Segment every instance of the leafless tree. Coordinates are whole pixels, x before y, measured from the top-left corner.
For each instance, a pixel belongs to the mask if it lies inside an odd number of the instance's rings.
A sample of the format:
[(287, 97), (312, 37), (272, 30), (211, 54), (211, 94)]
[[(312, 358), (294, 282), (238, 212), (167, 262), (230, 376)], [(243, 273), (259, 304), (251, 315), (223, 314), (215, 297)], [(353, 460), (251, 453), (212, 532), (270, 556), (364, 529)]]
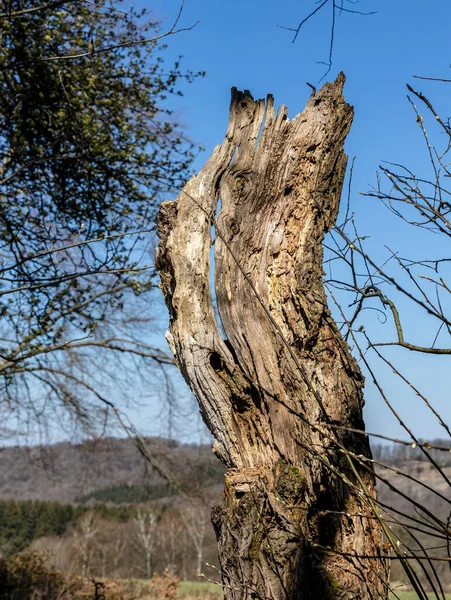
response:
[[(327, 286), (345, 337), (352, 345), (367, 375), (372, 381), (381, 399), (404, 431), (407, 439), (389, 440), (415, 453), (430, 465), (440, 485), (432, 485), (426, 480), (422, 468), (412, 472), (406, 463), (404, 468), (397, 469), (392, 465), (378, 464), (378, 483), (402, 501), (403, 510), (393, 510), (393, 506), (381, 503), (381, 509), (390, 528), (386, 533), (394, 559), (401, 567), (419, 598), (425, 599), (429, 589), (439, 598), (444, 598), (444, 568), (451, 566), (450, 557), (451, 532), (449, 518), (449, 492), (451, 481), (440, 456), (450, 451), (450, 421), (438, 410), (435, 402), (424, 389), (428, 380), (427, 362), (424, 369), (423, 384), (417, 384), (406, 370), (404, 354), (434, 357), (446, 369), (446, 357), (451, 354), (450, 278), (448, 245), (451, 228), (451, 190), (449, 185), (451, 137), (449, 118), (442, 116), (428, 97), (413, 86), (407, 84), (409, 104), (423, 144), (424, 161), (420, 170), (400, 161), (381, 164), (376, 185), (364, 195), (382, 202), (392, 216), (403, 225), (407, 238), (416, 242), (409, 244), (409, 250), (401, 249), (402, 240), (398, 240), (399, 247), (384, 246), (385, 254), (368, 249), (368, 231), (361, 231), (349, 200), (341, 224), (333, 229), (327, 243)], [(420, 401), (442, 429), (446, 440), (437, 444), (424, 441), (421, 429), (415, 431), (408, 423), (408, 416), (396, 409), (396, 400), (380, 374), (384, 366), (405, 386), (405, 390)], [(416, 493), (408, 493), (400, 486), (392, 486), (391, 475), (395, 472), (402, 476)], [(418, 77), (425, 81), (447, 85), (449, 81), (445, 78)], [(378, 316), (378, 326), (374, 327), (374, 316)], [(378, 433), (375, 438), (391, 439)]]
[(179, 514), (173, 511), (166, 511), (159, 522), (158, 535), (158, 544), (164, 555), (166, 563), (166, 568), (171, 574), (175, 574), (176, 572), (177, 557), (179, 556), (181, 548), (180, 538), (183, 531), (183, 522), (181, 522)]
[(153, 572), (153, 558), (154, 552), (157, 542), (157, 533), (156, 531), (158, 519), (154, 509), (149, 505), (137, 507), (136, 516), (134, 520), (135, 534), (135, 539), (138, 545), (138, 547), (144, 558), (145, 567), (144, 572), (147, 579), (151, 579)]
[(114, 577), (118, 577), (118, 570), (120, 562), (126, 548), (127, 543), (125, 538), (121, 536), (121, 532), (118, 532), (113, 546), (112, 575)]
[(197, 558), (196, 567), (196, 574), (199, 575), (203, 572), (204, 568), (203, 559), (205, 535), (210, 511), (208, 506), (202, 501), (198, 500), (197, 502), (193, 501), (184, 505), (180, 512), (184, 526), (195, 549)]
[(73, 532), (75, 543), (76, 552), (81, 562), (81, 573), (84, 578), (88, 577), (90, 570), (92, 557), (94, 550), (94, 544), (98, 533), (98, 529), (96, 515), (95, 511), (89, 511), (84, 515), (82, 516)]

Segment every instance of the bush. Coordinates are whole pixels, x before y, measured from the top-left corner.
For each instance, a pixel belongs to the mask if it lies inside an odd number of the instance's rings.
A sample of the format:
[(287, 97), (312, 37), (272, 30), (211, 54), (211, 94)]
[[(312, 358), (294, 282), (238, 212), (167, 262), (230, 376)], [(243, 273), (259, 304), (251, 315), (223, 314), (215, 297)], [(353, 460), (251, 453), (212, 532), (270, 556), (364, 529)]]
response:
[(49, 566), (49, 557), (47, 553), (37, 552), (25, 552), (13, 556), (8, 559), (0, 558), (0, 600), (53, 600), (58, 597), (65, 584), (63, 575)]
[(175, 599), (177, 595), (179, 579), (170, 573), (168, 569), (166, 569), (161, 576), (156, 574), (151, 578), (151, 597), (157, 600)]
[(29, 552), (17, 554), (9, 558), (0, 557), (0, 600), (59, 600), (62, 596), (66, 600), (129, 600), (133, 599), (150, 600), (176, 600), (179, 580), (166, 570), (162, 575), (154, 575), (150, 581), (136, 580), (115, 581), (88, 579), (66, 576), (51, 566), (50, 555), (46, 552)]

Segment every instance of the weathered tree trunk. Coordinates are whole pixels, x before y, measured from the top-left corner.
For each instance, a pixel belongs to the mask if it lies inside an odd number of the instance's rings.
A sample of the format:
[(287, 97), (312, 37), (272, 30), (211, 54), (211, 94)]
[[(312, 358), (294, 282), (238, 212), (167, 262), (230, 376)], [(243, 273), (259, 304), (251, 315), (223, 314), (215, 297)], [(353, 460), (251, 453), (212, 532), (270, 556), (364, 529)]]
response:
[[(249, 92), (233, 89), (229, 125), (224, 142), (217, 147), (199, 174), (188, 182), (176, 201), (162, 204), (158, 220), (159, 244), (157, 263), (161, 273), (161, 286), (170, 314), (169, 345), (184, 376), (198, 400), (204, 420), (215, 438), (214, 450), (228, 467), (222, 502), (213, 512), (226, 598), (293, 599), (388, 598), (387, 563), (383, 554), (378, 520), (373, 511), (375, 492), (374, 474), (353, 455), (371, 456), (366, 437), (343, 428), (363, 429), (363, 377), (329, 312), (323, 287), (322, 244), (324, 233), (336, 222), (347, 159), (342, 148), (354, 114), (342, 95), (344, 76), (340, 75), (335, 83), (326, 85), (310, 99), (304, 111), (290, 121), (285, 107), (274, 113), (272, 96), (255, 102)], [(216, 317), (210, 283), (212, 225), (215, 232), (214, 248), (215, 290), (220, 323)]]

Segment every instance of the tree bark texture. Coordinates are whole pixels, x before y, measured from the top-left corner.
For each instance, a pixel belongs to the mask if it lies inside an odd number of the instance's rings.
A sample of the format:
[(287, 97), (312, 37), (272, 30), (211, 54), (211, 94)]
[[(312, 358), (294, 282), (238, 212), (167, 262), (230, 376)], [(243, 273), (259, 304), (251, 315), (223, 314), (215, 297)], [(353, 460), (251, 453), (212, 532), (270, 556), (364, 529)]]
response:
[[(229, 125), (225, 138), (196, 177), (191, 179), (175, 201), (162, 203), (158, 221), (159, 243), (157, 263), (161, 276), (161, 286), (171, 318), (167, 339), (179, 367), (198, 400), (202, 415), (215, 439), (214, 451), (228, 467), (221, 504), (212, 511), (216, 534), (226, 599), (357, 599), (388, 598), (388, 566), (382, 547), (379, 521), (374, 511), (375, 481), (371, 467), (364, 466), (355, 456), (371, 457), (367, 438), (342, 427), (363, 430), (363, 377), (329, 312), (323, 284), (323, 237), (336, 221), (347, 160), (343, 146), (353, 118), (353, 108), (343, 100), (343, 74), (310, 97), (304, 111), (289, 121), (285, 106), (275, 112), (272, 97), (255, 102), (249, 92), (232, 89)], [(211, 287), (214, 264), (214, 295)]]

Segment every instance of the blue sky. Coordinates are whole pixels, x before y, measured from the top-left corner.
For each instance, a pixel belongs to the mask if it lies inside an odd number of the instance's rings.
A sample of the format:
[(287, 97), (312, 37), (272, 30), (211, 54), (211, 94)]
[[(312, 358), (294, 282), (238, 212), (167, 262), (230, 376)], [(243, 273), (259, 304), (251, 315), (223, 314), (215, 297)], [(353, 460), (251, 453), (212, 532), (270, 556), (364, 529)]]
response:
[[(371, 236), (367, 242), (369, 250), (380, 259), (386, 255), (385, 245), (405, 253), (423, 252), (429, 241), (394, 218), (375, 200), (357, 195), (376, 182), (376, 173), (381, 160), (402, 162), (417, 170), (427, 169), (425, 151), (412, 109), (406, 98), (406, 82), (425, 92), (444, 113), (450, 104), (451, 88), (437, 83), (414, 80), (414, 74), (449, 78), (451, 1), (439, 0), (429, 3), (417, 0), (362, 0), (357, 4), (344, 1), (345, 8), (379, 12), (369, 17), (343, 13), (336, 21), (333, 66), (326, 79), (333, 79), (342, 69), (347, 77), (344, 96), (355, 107), (355, 120), (346, 145), (348, 156), (357, 156), (354, 170), (352, 202), (361, 233)], [(187, 28), (200, 19), (195, 29), (167, 38), (167, 62), (183, 54), (183, 65), (190, 69), (207, 71), (206, 77), (186, 87), (184, 96), (172, 104), (191, 139), (205, 147), (207, 151), (200, 155), (195, 166), (199, 170), (215, 145), (222, 141), (226, 129), (231, 86), (249, 89), (255, 98), (273, 93), (276, 103), (288, 105), (290, 117), (302, 110), (310, 93), (307, 81), (318, 86), (327, 68), (318, 62), (328, 60), (330, 38), (331, 10), (328, 5), (304, 26), (296, 42), (292, 44), (292, 34), (276, 25), (294, 27), (318, 5), (312, 0), (281, 0), (277, 2), (266, 0), (187, 0), (180, 25)], [(448, 381), (444, 375), (449, 369), (450, 357), (438, 358), (392, 349), (386, 353), (425, 392), (447, 421), (451, 422)], [(408, 388), (393, 376), (390, 369), (379, 367), (377, 371), (393, 403), (418, 436), (428, 439), (445, 436), (436, 421)], [(368, 429), (393, 436), (407, 437), (384, 407), (368, 377), (366, 419)], [(404, 322), (412, 334), (412, 342), (424, 341), (430, 332), (430, 324), (408, 306), (401, 305)], [(161, 21), (163, 30), (171, 25), (179, 9), (179, 0), (156, 0), (149, 6)], [(427, 247), (428, 251), (445, 256), (449, 249), (442, 240), (436, 239), (436, 248)], [(375, 316), (371, 317), (367, 326), (373, 334), (381, 327)]]

